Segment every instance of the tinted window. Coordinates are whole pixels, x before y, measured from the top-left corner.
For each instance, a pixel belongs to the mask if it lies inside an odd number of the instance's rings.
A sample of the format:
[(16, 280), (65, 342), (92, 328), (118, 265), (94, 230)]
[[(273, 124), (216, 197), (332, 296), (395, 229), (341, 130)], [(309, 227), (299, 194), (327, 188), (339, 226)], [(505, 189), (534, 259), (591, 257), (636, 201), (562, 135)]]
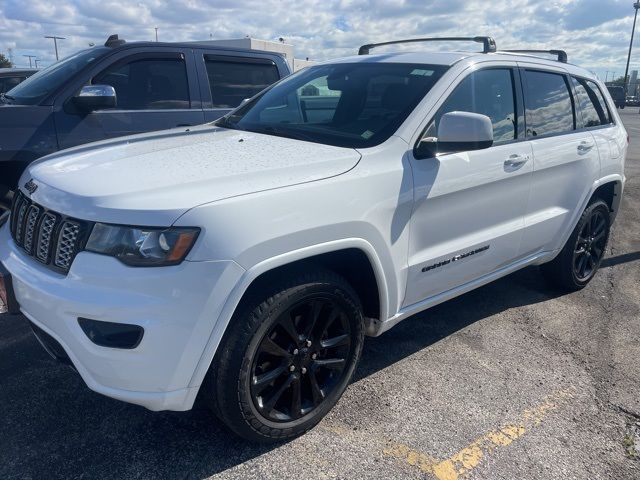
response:
[(552, 73), (535, 71), (526, 71), (525, 99), (527, 132), (527, 136), (537, 136), (562, 133), (571, 131), (575, 129), (573, 107), (569, 90), (564, 76)]
[(186, 67), (184, 60), (180, 58), (143, 58), (125, 63), (117, 63), (100, 74), (93, 79), (92, 84), (104, 84), (113, 86), (117, 95), (117, 108), (127, 110), (162, 109), (190, 109), (190, 101)]
[(45, 69), (40, 71), (21, 83), (11, 91), (12, 102), (27, 105), (34, 105), (45, 99), (49, 94), (54, 92), (64, 84), (73, 78), (83, 68), (101, 58), (106, 53), (112, 50), (105, 47), (98, 47), (87, 50), (84, 50), (51, 65)]
[(572, 78), (576, 94), (578, 104), (581, 114), (581, 118), (580, 127), (587, 128), (603, 125), (608, 123), (608, 116), (599, 101), (593, 89), (593, 84), (589, 85), (586, 80), (582, 79)]
[(218, 59), (209, 58), (205, 56), (205, 61), (212, 97), (214, 108), (235, 108), (244, 100), (252, 97), (279, 79), (279, 75), (276, 65), (270, 63), (261, 63), (234, 61), (226, 61)]
[(607, 103), (599, 87), (595, 83), (591, 81), (586, 81), (587, 85), (594, 93), (597, 100), (596, 107), (599, 103), (605, 115), (605, 123), (609, 124), (613, 122), (612, 116)]
[(15, 76), (17, 77), (0, 77), (0, 93), (5, 93), (12, 89), (23, 81), (26, 77), (21, 77)]
[(219, 126), (300, 139), (308, 141), (353, 148), (364, 148), (380, 144), (391, 136), (449, 67), (438, 65), (388, 63), (341, 63), (330, 65), (322, 65), (306, 68), (281, 81), (235, 111), (216, 122)]
[(437, 136), (437, 128), (440, 118), (446, 113), (457, 111), (473, 112), (488, 116), (492, 120), (494, 135), (494, 143), (499, 144), (515, 139), (517, 135), (516, 126), (516, 112), (512, 74), (511, 70), (505, 69), (486, 69), (471, 74), (459, 84), (437, 113), (433, 130), (433, 136)]

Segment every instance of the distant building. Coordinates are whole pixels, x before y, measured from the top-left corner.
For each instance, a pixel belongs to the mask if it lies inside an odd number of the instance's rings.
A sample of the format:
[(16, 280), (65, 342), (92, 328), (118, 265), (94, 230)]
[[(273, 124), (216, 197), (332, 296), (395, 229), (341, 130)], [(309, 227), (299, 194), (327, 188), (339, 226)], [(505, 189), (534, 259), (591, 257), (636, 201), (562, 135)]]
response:
[(292, 71), (297, 71), (316, 62), (294, 58), (294, 47), (290, 44), (282, 42), (263, 40), (247, 37), (247, 38), (219, 40), (211, 40), (204, 43), (227, 47), (267, 51), (279, 53), (283, 54)]
[(628, 89), (628, 95), (636, 96), (638, 93), (638, 70), (633, 70), (630, 77)]

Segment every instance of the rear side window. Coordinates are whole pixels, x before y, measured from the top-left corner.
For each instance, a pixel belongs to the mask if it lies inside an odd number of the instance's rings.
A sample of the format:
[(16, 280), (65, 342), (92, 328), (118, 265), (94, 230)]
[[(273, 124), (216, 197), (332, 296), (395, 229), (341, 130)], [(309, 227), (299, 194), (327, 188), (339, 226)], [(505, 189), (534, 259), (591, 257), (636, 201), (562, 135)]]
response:
[(608, 124), (609, 123), (608, 112), (605, 105), (602, 104), (596, 93), (598, 90), (594, 84), (583, 79), (575, 78), (571, 78), (575, 89), (578, 104), (581, 115), (581, 119), (579, 119), (579, 126), (583, 128), (595, 127)]
[(473, 112), (488, 116), (492, 121), (494, 136), (494, 145), (514, 140), (517, 136), (516, 125), (516, 108), (515, 104), (512, 71), (508, 69), (485, 69), (471, 74), (460, 83), (445, 102), (436, 115), (435, 124), (431, 131), (436, 135), (438, 125), (441, 117), (446, 113), (457, 111)]
[(117, 108), (125, 110), (190, 109), (190, 99), (186, 67), (184, 59), (177, 57), (172, 58), (142, 58), (123, 63), (119, 62), (104, 71), (93, 79), (93, 84), (110, 85), (116, 90), (117, 98)]
[(527, 136), (531, 137), (558, 134), (569, 132), (575, 129), (574, 114), (570, 91), (564, 75), (547, 72), (535, 71), (526, 71), (525, 96), (525, 110), (527, 130)]
[(606, 101), (599, 87), (593, 82), (587, 80), (587, 85), (593, 91), (598, 102), (602, 107), (603, 113), (604, 111), (606, 122), (604, 123), (609, 124), (613, 123), (613, 119), (610, 110)]
[(211, 91), (213, 108), (235, 108), (244, 100), (252, 97), (267, 87), (279, 80), (279, 74), (276, 65), (269, 61), (252, 61), (252, 59), (243, 60), (230, 58), (226, 59), (219, 57), (205, 56), (205, 63)]

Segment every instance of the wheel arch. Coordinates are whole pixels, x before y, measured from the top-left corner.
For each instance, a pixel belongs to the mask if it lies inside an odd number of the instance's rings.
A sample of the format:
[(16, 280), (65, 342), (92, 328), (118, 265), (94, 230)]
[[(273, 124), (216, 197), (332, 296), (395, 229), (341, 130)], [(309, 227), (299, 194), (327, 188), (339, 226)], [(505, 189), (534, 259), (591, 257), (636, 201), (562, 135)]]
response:
[[(316, 264), (340, 273), (355, 265), (361, 267), (365, 265), (363, 261), (368, 263), (369, 272), (366, 276), (372, 273), (378, 298), (373, 302), (369, 299), (362, 302), (366, 312), (371, 313), (376, 309), (377, 315), (367, 320), (367, 334), (375, 335), (376, 329), (388, 314), (389, 302), (389, 295), (386, 278), (382, 264), (373, 246), (364, 239), (352, 238), (329, 242), (300, 249), (262, 261), (245, 272), (227, 299), (220, 315), (216, 322), (207, 344), (189, 384), (193, 391), (190, 401), (194, 401), (199, 387), (202, 383), (211, 364), (224, 334), (235, 311), (252, 288), (274, 274), (290, 268)], [(360, 285), (352, 285), (359, 295), (371, 288), (371, 276)], [(349, 281), (349, 276), (355, 277), (353, 273), (344, 277)]]
[(622, 179), (616, 177), (607, 179), (606, 179), (598, 183), (594, 188), (590, 197), (588, 204), (590, 204), (597, 199), (602, 199), (609, 207), (611, 215), (613, 221), (619, 209), (622, 195), (623, 185)]

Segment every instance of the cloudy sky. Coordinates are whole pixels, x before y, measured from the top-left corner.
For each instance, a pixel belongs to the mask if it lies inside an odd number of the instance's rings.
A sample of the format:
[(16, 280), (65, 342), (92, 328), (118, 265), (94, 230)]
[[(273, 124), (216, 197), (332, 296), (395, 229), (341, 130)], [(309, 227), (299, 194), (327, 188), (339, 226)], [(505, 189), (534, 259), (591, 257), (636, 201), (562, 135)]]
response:
[[(294, 45), (297, 57), (321, 60), (353, 54), (361, 43), (418, 36), (473, 35), (492, 35), (500, 48), (562, 48), (567, 50), (571, 61), (598, 73), (602, 77), (623, 76), (633, 17), (633, 0), (300, 0), (184, 0), (177, 2), (161, 0), (0, 0), (0, 52), (11, 55), (17, 65), (29, 65), (24, 55), (36, 55), (44, 66), (55, 61), (52, 41), (44, 39), (44, 34), (66, 37), (59, 45), (61, 57), (94, 43), (103, 43), (109, 34), (116, 33), (129, 41), (154, 39), (157, 26), (160, 41), (200, 40), (243, 37), (247, 35), (264, 39), (284, 38)], [(640, 47), (632, 57), (632, 68), (640, 68)]]

